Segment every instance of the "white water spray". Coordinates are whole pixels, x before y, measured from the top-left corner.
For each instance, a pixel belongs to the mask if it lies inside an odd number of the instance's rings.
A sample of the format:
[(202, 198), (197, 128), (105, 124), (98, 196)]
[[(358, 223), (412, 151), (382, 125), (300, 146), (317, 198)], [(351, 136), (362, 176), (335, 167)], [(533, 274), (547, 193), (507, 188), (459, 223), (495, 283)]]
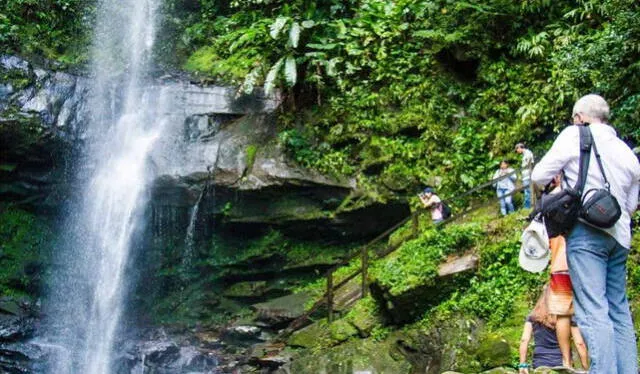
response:
[(86, 154), (79, 168), (79, 179), (88, 181), (84, 187), (82, 203), (73, 208), (67, 224), (70, 231), (66, 252), (61, 257), (61, 274), (55, 282), (50, 308), (59, 336), (50, 340), (61, 340), (70, 352), (70, 358), (54, 357), (50, 371), (57, 373), (108, 374), (113, 372), (113, 352), (122, 317), (127, 288), (127, 267), (136, 232), (140, 230), (146, 202), (146, 188), (149, 182), (148, 159), (149, 153), (163, 130), (163, 109), (168, 104), (163, 93), (144, 83), (153, 46), (155, 17), (159, 0), (99, 0), (92, 68), (94, 75), (93, 97), (90, 102), (92, 122), (88, 125)]

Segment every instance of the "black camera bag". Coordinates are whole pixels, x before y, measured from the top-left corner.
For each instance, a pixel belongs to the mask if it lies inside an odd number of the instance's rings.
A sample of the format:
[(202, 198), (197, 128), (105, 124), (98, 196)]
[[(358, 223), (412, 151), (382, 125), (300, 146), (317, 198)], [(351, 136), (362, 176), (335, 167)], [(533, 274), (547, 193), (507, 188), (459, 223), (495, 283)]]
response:
[(596, 144), (593, 141), (593, 149), (595, 153), (599, 168), (602, 174), (604, 181), (605, 189), (591, 189), (585, 193), (582, 199), (582, 205), (581, 216), (584, 220), (593, 225), (602, 228), (609, 228), (615, 225), (621, 215), (621, 209), (617, 200), (610, 192), (610, 185), (607, 179)]

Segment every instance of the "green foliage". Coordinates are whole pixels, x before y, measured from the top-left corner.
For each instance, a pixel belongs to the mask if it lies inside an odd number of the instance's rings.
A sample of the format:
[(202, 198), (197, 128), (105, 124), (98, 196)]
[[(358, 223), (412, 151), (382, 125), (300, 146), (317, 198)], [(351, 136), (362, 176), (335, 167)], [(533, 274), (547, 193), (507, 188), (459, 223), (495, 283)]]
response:
[[(441, 0), (339, 2), (335, 0), (312, 2), (296, 0), (286, 3), (278, 1), (237, 1), (232, 7), (204, 6), (199, 18), (184, 32), (196, 52), (186, 66), (244, 86), (246, 92), (263, 83), (267, 90), (278, 87), (284, 89), (286, 109), (282, 115), (282, 143), (297, 162), (328, 173), (357, 176), (362, 186), (385, 190), (386, 194), (403, 194), (435, 180), (444, 196), (452, 196), (487, 179), (499, 158), (518, 158), (512, 151), (514, 143), (525, 140), (539, 157), (567, 118), (571, 104), (580, 95), (595, 91), (610, 99), (619, 133), (631, 142), (640, 140), (637, 122), (640, 118), (640, 84), (638, 70), (640, 28), (635, 21), (640, 13), (638, 2), (581, 0), (511, 2), (503, 0), (456, 2)], [(206, 64), (192, 64), (203, 53), (197, 47), (207, 50)]]
[(417, 286), (434, 285), (437, 277), (438, 266), (448, 254), (457, 253), (474, 248), (482, 237), (482, 230), (477, 224), (450, 225), (441, 230), (432, 227), (423, 233), (416, 239), (406, 242), (386, 260), (375, 263), (371, 268), (371, 276), (393, 294), (399, 294)]
[(86, 25), (86, 17), (90, 17), (93, 9), (91, 3), (85, 0), (51, 0), (47, 1), (31, 0), (5, 0), (0, 6), (0, 48), (26, 55), (36, 54), (67, 63), (82, 63), (86, 57), (86, 49), (88, 45)]
[(548, 277), (547, 273), (534, 274), (523, 271), (518, 264), (518, 255), (520, 246), (519, 239), (523, 226), (517, 214), (513, 214), (489, 223), (485, 227), (483, 238), (477, 245), (480, 256), (480, 268), (471, 279), (468, 287), (454, 292), (448, 300), (438, 306), (436, 313), (460, 313), (484, 319), (492, 327), (501, 326), (514, 315), (514, 306), (520, 305), (515, 301), (524, 299), (531, 299), (537, 294)]
[(34, 294), (39, 290), (37, 282), (43, 266), (43, 261), (49, 253), (53, 234), (46, 223), (29, 212), (15, 208), (2, 206), (0, 212), (0, 294), (6, 295), (25, 294)]

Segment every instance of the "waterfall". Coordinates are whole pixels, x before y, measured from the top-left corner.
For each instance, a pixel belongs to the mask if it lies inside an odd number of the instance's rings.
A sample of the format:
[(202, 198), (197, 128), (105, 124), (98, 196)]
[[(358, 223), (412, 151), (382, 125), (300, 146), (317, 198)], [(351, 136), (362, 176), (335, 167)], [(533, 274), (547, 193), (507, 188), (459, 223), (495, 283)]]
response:
[(162, 116), (170, 100), (165, 93), (146, 82), (154, 39), (155, 14), (160, 0), (99, 0), (92, 61), (93, 80), (92, 97), (89, 102), (91, 109), (91, 119), (86, 134), (84, 156), (78, 161), (77, 172), (82, 190), (75, 194), (82, 200), (70, 205), (65, 225), (67, 238), (60, 251), (58, 262), (47, 303), (47, 316), (50, 324), (47, 339), (66, 347), (68, 357), (52, 357), (49, 372), (56, 373), (108, 374), (113, 372), (113, 353), (117, 338), (124, 330), (122, 321), (128, 288), (127, 276), (131, 250), (135, 247), (137, 234), (141, 231), (147, 197), (146, 189), (151, 177), (148, 162), (149, 155), (168, 118)]

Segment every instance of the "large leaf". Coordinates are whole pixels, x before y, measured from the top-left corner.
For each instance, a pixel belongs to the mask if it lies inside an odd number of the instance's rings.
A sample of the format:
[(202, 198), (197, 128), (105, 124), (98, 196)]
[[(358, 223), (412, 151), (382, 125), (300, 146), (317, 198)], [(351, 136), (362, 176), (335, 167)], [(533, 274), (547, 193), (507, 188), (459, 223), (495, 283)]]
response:
[(301, 28), (298, 22), (293, 22), (289, 31), (289, 38), (291, 45), (295, 48), (297, 48), (299, 41), (300, 36)]
[(282, 65), (284, 58), (280, 58), (271, 68), (266, 77), (264, 85), (264, 89), (266, 94), (270, 94), (272, 93), (275, 86), (275, 81), (277, 77), (277, 75)]
[(295, 84), (297, 80), (297, 75), (296, 62), (294, 57), (293, 56), (289, 56), (286, 58), (284, 72), (286, 82), (291, 86), (295, 85)]
[(282, 31), (288, 20), (288, 17), (278, 17), (270, 27), (270, 35), (273, 39), (277, 39), (281, 31)]

